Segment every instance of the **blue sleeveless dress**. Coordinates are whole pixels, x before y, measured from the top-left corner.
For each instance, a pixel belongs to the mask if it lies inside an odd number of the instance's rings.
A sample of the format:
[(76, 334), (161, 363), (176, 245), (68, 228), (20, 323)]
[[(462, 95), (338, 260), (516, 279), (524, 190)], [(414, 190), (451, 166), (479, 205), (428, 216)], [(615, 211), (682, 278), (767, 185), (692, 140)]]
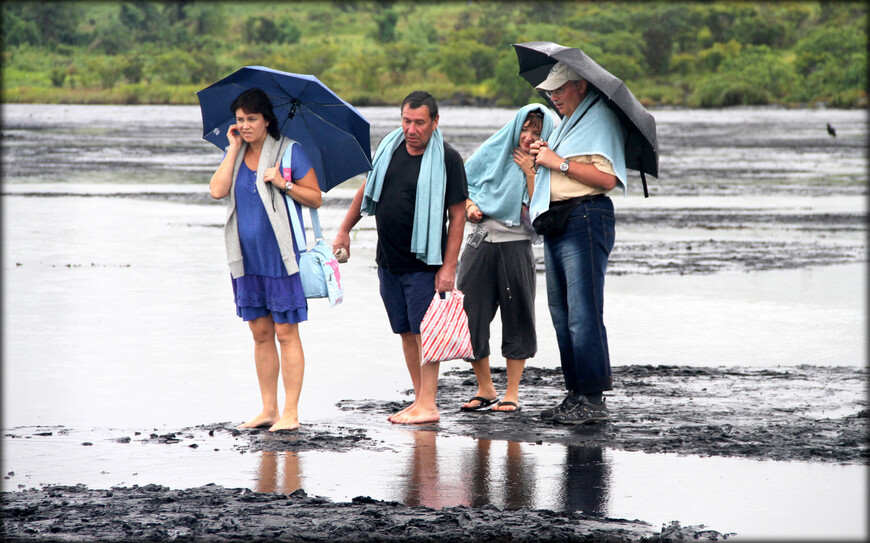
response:
[[(307, 320), (307, 301), (304, 294), (299, 273), (288, 275), (281, 256), (277, 240), (256, 187), (256, 174), (242, 161), (235, 184), (235, 197), (239, 236), (244, 263), (245, 275), (232, 279), (232, 283), (237, 315), (247, 322), (271, 314), (274, 322), (295, 324)], [(293, 151), (292, 179), (297, 180), (305, 175), (311, 168), (311, 163), (300, 144)], [(296, 212), (301, 219), (302, 207), (294, 201), (295, 205), (288, 208), (288, 222), (290, 212)], [(293, 238), (293, 248), (298, 263), (299, 250)]]

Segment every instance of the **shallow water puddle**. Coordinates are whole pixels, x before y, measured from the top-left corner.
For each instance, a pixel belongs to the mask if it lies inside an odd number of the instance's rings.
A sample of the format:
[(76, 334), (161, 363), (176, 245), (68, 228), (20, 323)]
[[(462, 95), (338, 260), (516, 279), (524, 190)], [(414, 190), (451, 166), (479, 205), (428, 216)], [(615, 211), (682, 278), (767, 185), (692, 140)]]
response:
[(290, 493), (301, 487), (308, 493), (341, 502), (360, 496), (436, 508), (460, 505), (579, 511), (614, 518), (638, 519), (657, 526), (676, 520), (749, 537), (802, 538), (866, 538), (865, 520), (867, 471), (865, 466), (766, 461), (629, 452), (596, 447), (508, 442), (439, 435), (432, 431), (385, 428), (370, 433), (375, 445), (343, 451), (248, 451), (229, 433), (199, 431), (170, 433), (111, 430), (78, 431), (63, 428), (29, 427), (4, 432), (3, 489), (7, 491), (49, 484), (84, 484), (93, 489), (158, 483), (173, 488), (187, 488), (213, 483), (231, 488), (248, 488), (260, 492)]

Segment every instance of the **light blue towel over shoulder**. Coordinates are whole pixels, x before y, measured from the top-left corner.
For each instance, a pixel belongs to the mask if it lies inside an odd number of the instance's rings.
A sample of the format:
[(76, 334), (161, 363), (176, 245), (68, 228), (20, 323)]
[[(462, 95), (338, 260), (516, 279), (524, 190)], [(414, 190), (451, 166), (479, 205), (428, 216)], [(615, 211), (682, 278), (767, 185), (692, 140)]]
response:
[[(625, 131), (616, 114), (605, 102), (606, 98), (591, 87), (586, 96), (571, 116), (562, 120), (561, 124), (554, 130), (547, 141), (549, 146), (557, 155), (566, 158), (584, 155), (601, 155), (611, 162), (618, 181), (625, 193), (627, 186), (625, 159)], [(550, 199), (550, 169), (541, 167), (536, 176), (535, 189), (530, 206), (530, 214), (533, 221), (542, 213), (549, 209)]]
[[(441, 246), (446, 186), (446, 175), (443, 138), (440, 129), (436, 128), (431, 137), (422, 158), (421, 168), (418, 178), (415, 206), (414, 223), (412, 234), (411, 249), (420, 260), (430, 265), (442, 265)], [(373, 162), (373, 167), (367, 178), (361, 209), (363, 215), (376, 215), (378, 202), (382, 191), (384, 179), (394, 152), (404, 141), (403, 131), (400, 127), (383, 138), (376, 151)]]

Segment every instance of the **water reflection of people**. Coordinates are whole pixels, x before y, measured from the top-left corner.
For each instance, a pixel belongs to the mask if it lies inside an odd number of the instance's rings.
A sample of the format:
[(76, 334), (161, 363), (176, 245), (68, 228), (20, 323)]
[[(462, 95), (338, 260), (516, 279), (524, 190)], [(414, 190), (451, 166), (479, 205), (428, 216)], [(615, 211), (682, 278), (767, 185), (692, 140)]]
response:
[(414, 443), (409, 470), (405, 478), (407, 482), (404, 488), (403, 504), (410, 506), (424, 506), (434, 508), (450, 507), (465, 503), (464, 495), (460, 487), (447, 481), (441, 480), (436, 444), (437, 433), (433, 431), (421, 431), (413, 431)]
[(567, 445), (565, 465), (565, 476), (562, 480), (563, 485), (560, 493), (564, 502), (563, 511), (576, 511), (596, 515), (606, 515), (610, 481), (610, 470), (603, 457), (603, 450), (601, 446), (589, 446)]
[[(529, 445), (513, 441), (506, 442), (507, 451), (502, 479), (501, 477), (496, 485), (496, 467), (491, 454), (492, 440), (478, 439), (475, 451), (462, 466), (469, 472), (463, 478), (468, 482), (469, 506), (478, 507), (493, 503), (511, 510), (534, 506), (536, 486), (535, 466), (530, 455), (524, 454), (523, 448)], [(500, 487), (502, 491), (500, 496), (493, 490)]]
[(499, 470), (491, 454), (492, 440), (478, 439), (468, 455), (463, 458), (459, 474), (445, 467), (445, 459), (439, 458), (436, 445), (437, 433), (423, 430), (413, 432), (414, 446), (410, 464), (404, 480), (406, 480), (402, 500), (405, 505), (437, 508), (461, 505), (477, 507), (493, 503), (508, 509), (518, 509), (532, 506), (535, 498), (535, 468), (530, 456), (523, 453), (524, 444), (517, 442), (507, 442), (507, 456), (498, 455), (498, 459), (505, 458), (504, 471)]
[(272, 451), (261, 451), (259, 471), (255, 487), (255, 492), (289, 494), (302, 488), (302, 476), (297, 452), (291, 451), (276, 452)]

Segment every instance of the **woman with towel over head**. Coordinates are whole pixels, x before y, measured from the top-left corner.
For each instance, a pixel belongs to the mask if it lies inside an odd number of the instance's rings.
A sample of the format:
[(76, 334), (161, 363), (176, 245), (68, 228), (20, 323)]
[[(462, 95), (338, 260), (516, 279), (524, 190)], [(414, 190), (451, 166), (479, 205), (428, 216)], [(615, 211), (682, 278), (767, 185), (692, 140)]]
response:
[[(530, 143), (549, 137), (555, 123), (544, 105), (529, 104), (518, 111), (512, 120), (482, 144), (466, 162), (469, 196), (466, 205), (467, 220), (476, 226), (468, 239), (460, 259), (456, 287), (464, 293), (464, 307), (468, 316), (474, 358), (471, 362), (478, 382), (477, 393), (461, 407), (461, 411), (477, 411), (494, 404), (493, 411), (519, 411), (519, 385), (527, 358), (533, 357), (537, 350), (534, 309), (536, 281), (532, 243), (538, 239), (528, 220), (528, 204), (534, 191), (535, 162), (530, 153)], [(507, 387), (501, 402), (490, 375), (490, 325), (498, 308), (501, 314), (502, 328), (502, 355), (507, 360)]]

